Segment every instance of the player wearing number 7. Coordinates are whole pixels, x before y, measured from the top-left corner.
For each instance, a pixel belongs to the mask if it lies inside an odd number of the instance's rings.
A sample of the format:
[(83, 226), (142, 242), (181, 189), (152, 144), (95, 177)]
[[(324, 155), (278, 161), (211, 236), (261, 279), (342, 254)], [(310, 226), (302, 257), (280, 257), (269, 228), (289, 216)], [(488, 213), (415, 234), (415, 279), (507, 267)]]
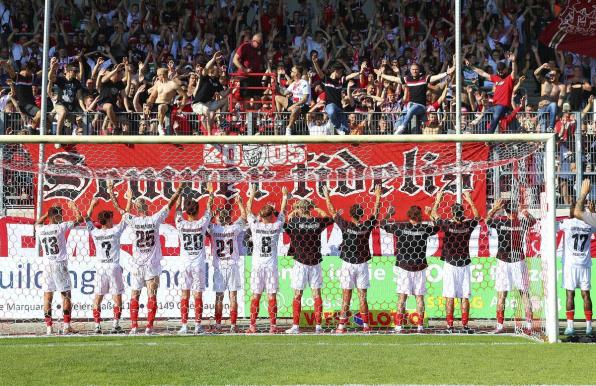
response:
[[(75, 227), (77, 223), (83, 223), (83, 217), (73, 201), (70, 201), (67, 206), (76, 213), (76, 221), (63, 222), (63, 209), (59, 206), (53, 206), (48, 209), (48, 212), (38, 219), (35, 226), (35, 234), (42, 251), (44, 267), (42, 273), (42, 288), (44, 292), (44, 317), (48, 335), (52, 335), (52, 315), (51, 306), (54, 292), (61, 292), (63, 303), (63, 333), (68, 334), (74, 332), (70, 326), (71, 314), (71, 281), (68, 269), (68, 257), (66, 245), (66, 232)], [(46, 219), (50, 220), (48, 225), (43, 225)]]
[(183, 185), (180, 185), (176, 192), (171, 197), (167, 205), (153, 215), (149, 215), (147, 201), (143, 198), (138, 198), (134, 204), (138, 216), (133, 216), (130, 212), (132, 205), (132, 194), (130, 190), (126, 192), (127, 204), (125, 211), (124, 220), (133, 232), (133, 243), (132, 258), (130, 267), (131, 273), (131, 285), (132, 289), (130, 303), (131, 335), (136, 335), (138, 331), (139, 298), (143, 287), (147, 288), (148, 295), (147, 310), (147, 323), (145, 333), (149, 335), (154, 333), (153, 327), (157, 311), (157, 292), (159, 285), (159, 280), (162, 270), (161, 264), (162, 254), (159, 233), (160, 226), (165, 220), (177, 201), (182, 189)]
[[(93, 304), (93, 316), (95, 324), (95, 333), (101, 333), (101, 304), (104, 296), (108, 294), (112, 294), (114, 303), (113, 312), (114, 318), (111, 333), (121, 333), (122, 329), (119, 324), (122, 307), (122, 295), (124, 292), (123, 270), (120, 264), (120, 238), (127, 225), (123, 220), (118, 224), (114, 226), (113, 219), (113, 211), (102, 210), (98, 215), (98, 218), (101, 228), (96, 228), (91, 220), (91, 216), (95, 207), (98, 203), (98, 199), (94, 198), (89, 207), (86, 220), (87, 228), (92, 238), (96, 248), (96, 255), (98, 262), (96, 269), (95, 297)], [(115, 207), (121, 215), (125, 213), (119, 206), (113, 192), (113, 186), (109, 181), (108, 186), (108, 192)]]
[(218, 215), (218, 224), (210, 224), (208, 229), (211, 237), (213, 273), (213, 289), (216, 293), (215, 312), (215, 331), (220, 333), (223, 308), (224, 291), (228, 291), (230, 302), (230, 332), (238, 332), (236, 324), (238, 315), (237, 291), (242, 289), (243, 277), (240, 272), (239, 268), (240, 250), (238, 243), (239, 235), (246, 229), (246, 212), (242, 202), (242, 198), (238, 194), (236, 201), (240, 211), (240, 218), (232, 225), (231, 210), (224, 208), (219, 210)]
[(199, 205), (197, 201), (186, 199), (184, 203), (184, 210), (188, 219), (183, 219), (182, 200), (179, 199), (175, 220), (175, 224), (179, 234), (180, 246), (180, 254), (184, 265), (181, 274), (181, 286), (182, 290), (180, 303), (181, 317), (181, 327), (178, 333), (185, 335), (188, 331), (187, 326), (190, 292), (193, 291), (195, 310), (195, 334), (204, 333), (201, 323), (203, 310), (203, 301), (202, 294), (205, 289), (206, 275), (206, 255), (204, 245), (205, 236), (212, 217), (211, 213), (214, 197), (212, 184), (208, 182), (207, 187), (209, 198), (203, 216), (199, 218)]
[(280, 212), (275, 220), (275, 208), (269, 204), (265, 205), (259, 212), (260, 221), (252, 213), (252, 206), (255, 196), (255, 188), (251, 187), (247, 204), (248, 223), (251, 231), (253, 244), (252, 268), (250, 279), (251, 290), (253, 293), (250, 306), (250, 325), (247, 333), (256, 333), (256, 321), (258, 314), (261, 295), (265, 290), (268, 295), (268, 309), (270, 320), (270, 333), (276, 333), (277, 300), (276, 296), (279, 286), (277, 253), (278, 249), (278, 241), (284, 225), (288, 194), (286, 186), (282, 188), (283, 195)]

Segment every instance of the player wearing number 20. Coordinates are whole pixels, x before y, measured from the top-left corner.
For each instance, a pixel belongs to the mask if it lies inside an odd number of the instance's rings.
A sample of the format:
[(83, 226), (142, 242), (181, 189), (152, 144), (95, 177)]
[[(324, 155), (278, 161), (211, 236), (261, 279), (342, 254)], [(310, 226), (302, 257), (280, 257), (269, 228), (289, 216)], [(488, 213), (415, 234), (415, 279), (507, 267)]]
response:
[[(108, 294), (112, 295), (114, 300), (113, 315), (114, 315), (112, 333), (120, 333), (122, 329), (119, 324), (122, 307), (122, 295), (124, 292), (123, 270), (120, 264), (120, 239), (122, 234), (126, 228), (127, 224), (123, 221), (116, 225), (113, 222), (113, 211), (102, 210), (98, 215), (98, 221), (102, 227), (96, 228), (91, 219), (93, 211), (98, 202), (95, 197), (91, 203), (87, 213), (86, 221), (88, 230), (92, 238), (96, 248), (96, 255), (98, 260), (96, 268), (95, 296), (93, 304), (93, 316), (95, 324), (95, 333), (101, 333), (101, 304), (104, 296)], [(118, 204), (113, 192), (111, 184), (108, 184), (108, 192), (115, 207), (121, 215), (125, 213)]]
[(133, 245), (131, 267), (131, 285), (132, 289), (130, 303), (131, 330), (129, 334), (134, 335), (138, 332), (139, 299), (143, 287), (147, 287), (148, 296), (147, 309), (147, 324), (145, 333), (149, 335), (154, 333), (153, 326), (157, 311), (157, 292), (159, 285), (159, 280), (162, 270), (161, 264), (162, 254), (159, 233), (160, 226), (166, 219), (170, 210), (176, 203), (183, 187), (182, 184), (170, 199), (167, 205), (153, 215), (149, 215), (147, 201), (143, 198), (139, 198), (135, 201), (136, 217), (130, 213), (132, 205), (132, 193), (128, 190), (126, 213), (123, 218), (132, 231), (133, 235)]
[(218, 224), (210, 224), (208, 229), (211, 238), (213, 269), (213, 288), (216, 293), (215, 312), (215, 319), (216, 323), (215, 328), (216, 332), (221, 331), (221, 323), (223, 311), (223, 304), (224, 292), (228, 290), (230, 302), (230, 332), (237, 332), (238, 330), (236, 325), (238, 314), (237, 291), (242, 289), (243, 275), (242, 276), (239, 269), (240, 249), (238, 243), (238, 239), (240, 234), (245, 231), (246, 225), (246, 212), (242, 202), (242, 198), (237, 195), (236, 202), (240, 211), (240, 217), (236, 222), (232, 223), (231, 211), (226, 208), (220, 209), (217, 216)]
[(204, 246), (204, 242), (207, 230), (211, 220), (211, 210), (214, 198), (213, 191), (213, 187), (210, 182), (206, 187), (209, 194), (208, 202), (203, 216), (199, 218), (199, 205), (197, 201), (189, 200), (184, 201), (184, 206), (187, 219), (183, 218), (182, 206), (181, 205), (183, 200), (179, 199), (177, 212), (175, 218), (175, 223), (178, 230), (180, 243), (181, 247), (180, 252), (183, 263), (181, 284), (182, 294), (180, 302), (181, 318), (181, 327), (178, 334), (186, 334), (188, 331), (187, 326), (190, 292), (192, 289), (194, 298), (195, 312), (195, 334), (199, 334), (203, 332), (201, 324), (203, 308), (203, 301), (202, 294), (205, 289), (206, 275), (206, 255)]
[[(66, 334), (74, 332), (70, 326), (71, 314), (71, 281), (68, 269), (67, 261), (68, 257), (66, 246), (66, 232), (74, 228), (77, 223), (83, 222), (83, 218), (73, 201), (69, 201), (68, 207), (76, 213), (76, 222), (69, 221), (63, 222), (62, 212), (62, 207), (58, 206), (53, 206), (49, 208), (48, 212), (38, 219), (36, 223), (35, 230), (37, 239), (43, 254), (42, 288), (44, 292), (44, 317), (48, 335), (52, 335), (52, 315), (51, 306), (54, 292), (56, 291), (61, 293), (63, 301), (63, 315), (64, 323), (63, 332)], [(46, 219), (50, 220), (48, 225), (43, 225)]]
[(256, 192), (253, 186), (250, 191), (246, 209), (248, 216), (248, 223), (251, 231), (253, 244), (252, 265), (250, 280), (252, 295), (250, 307), (250, 326), (246, 333), (255, 333), (261, 295), (265, 290), (268, 295), (268, 309), (270, 320), (270, 333), (276, 333), (277, 299), (276, 294), (279, 287), (277, 252), (278, 252), (278, 242), (280, 235), (283, 230), (288, 194), (287, 187), (282, 188), (283, 195), (280, 212), (275, 220), (275, 210), (272, 205), (266, 204), (259, 212), (259, 219), (252, 214), (252, 205)]

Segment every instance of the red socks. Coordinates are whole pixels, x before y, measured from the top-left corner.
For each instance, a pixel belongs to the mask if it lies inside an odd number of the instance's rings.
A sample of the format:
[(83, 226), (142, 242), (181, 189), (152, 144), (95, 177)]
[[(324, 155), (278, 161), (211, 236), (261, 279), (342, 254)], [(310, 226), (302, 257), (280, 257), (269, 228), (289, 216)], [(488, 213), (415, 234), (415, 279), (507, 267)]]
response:
[(114, 306), (113, 309), (114, 319), (116, 320), (120, 320), (121, 316), (121, 308), (118, 306)]
[(293, 304), (293, 324), (295, 325), (299, 325), (300, 316), (301, 310), (301, 297), (295, 297), (294, 296), (292, 306)]
[(99, 308), (95, 309), (93, 309), (93, 315), (94, 321), (97, 325), (98, 324), (101, 322), (100, 314), (101, 316), (101, 309)]
[(452, 328), (454, 320), (453, 313), (448, 313), (446, 317), (447, 325)]
[(364, 323), (368, 324), (369, 320), (369, 317), (368, 306), (366, 306), (360, 308), (360, 312), (361, 318), (363, 322)]
[(496, 315), (497, 319), (497, 323), (499, 324), (503, 324), (504, 322), (504, 311), (497, 310)]
[(316, 297), (314, 301), (315, 320), (317, 325), (321, 325), (322, 321), (323, 302), (321, 297)]
[(469, 318), (469, 313), (467, 312), (462, 312), (462, 317), (461, 322), (462, 320), (462, 324), (465, 328), (468, 324)]
[(148, 298), (147, 309), (148, 307), (147, 326), (148, 328), (152, 328), (153, 326), (157, 311), (157, 303), (156, 296), (151, 296)]
[(203, 301), (202, 297), (196, 297), (194, 298), (195, 304), (195, 321), (198, 323), (200, 323), (202, 319), (203, 309)]
[(139, 304), (138, 300), (134, 299), (130, 299), (130, 309), (131, 327), (133, 328), (137, 328), (138, 326), (138, 322)]
[(51, 327), (53, 323), (52, 320), (52, 313), (50, 309), (49, 311), (45, 312), (44, 313), (44, 320), (46, 324), (46, 326)]
[(189, 299), (187, 298), (181, 298), (180, 302), (181, 318), (181, 323), (183, 324), (187, 324), (188, 319)]
[(585, 320), (587, 321), (591, 321), (592, 319), (592, 311), (590, 310), (584, 310), (585, 316)]
[(236, 325), (238, 315), (237, 306), (237, 305), (231, 309), (230, 312), (230, 321), (231, 325)]
[(418, 326), (423, 326), (424, 324), (424, 315), (425, 313), (423, 312), (421, 313), (420, 313), (417, 323)]
[(395, 324), (396, 328), (397, 326), (401, 326), (403, 322), (404, 314), (402, 313), (396, 312), (394, 319)]
[(258, 298), (253, 298), (252, 300), (251, 298), (250, 311), (250, 323), (251, 325), (255, 325), (259, 310), (259, 303), (260, 299)]
[(271, 325), (274, 326), (276, 325), (276, 318), (278, 309), (277, 308), (277, 300), (276, 298), (273, 298), (269, 299), (269, 304), (268, 311)]
[(215, 318), (216, 324), (220, 325), (221, 324), (222, 316), (222, 310), (219, 310), (216, 305), (215, 316)]
[(71, 317), (70, 310), (64, 310), (63, 313), (63, 319), (64, 323), (70, 323), (71, 321)]

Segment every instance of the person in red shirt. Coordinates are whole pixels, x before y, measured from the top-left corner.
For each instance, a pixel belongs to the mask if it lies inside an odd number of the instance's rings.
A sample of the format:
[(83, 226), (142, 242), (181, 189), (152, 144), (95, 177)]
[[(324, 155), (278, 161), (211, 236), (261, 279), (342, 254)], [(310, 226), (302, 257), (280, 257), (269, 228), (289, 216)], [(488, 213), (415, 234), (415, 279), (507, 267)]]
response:
[[(263, 36), (260, 32), (252, 36), (251, 41), (242, 43), (237, 49), (233, 58), (233, 62), (239, 72), (244, 73), (260, 73), (264, 72), (264, 52), (262, 47), (263, 43)], [(251, 89), (247, 90), (241, 88), (248, 87), (257, 87), (261, 86), (261, 78), (257, 76), (250, 76), (240, 81), (241, 91), (241, 96), (244, 98), (248, 98), (262, 95), (263, 91)]]
[(499, 122), (503, 118), (512, 110), (511, 101), (516, 78), (517, 68), (515, 54), (509, 53), (505, 56), (511, 63), (511, 72), (508, 71), (508, 66), (502, 62), (497, 63), (497, 74), (493, 75), (470, 65), (469, 61), (465, 60), (464, 64), (471, 67), (470, 68), (479, 75), (489, 80), (494, 83), (493, 110), (493, 116), (489, 130), (489, 133), (495, 133), (499, 126)]

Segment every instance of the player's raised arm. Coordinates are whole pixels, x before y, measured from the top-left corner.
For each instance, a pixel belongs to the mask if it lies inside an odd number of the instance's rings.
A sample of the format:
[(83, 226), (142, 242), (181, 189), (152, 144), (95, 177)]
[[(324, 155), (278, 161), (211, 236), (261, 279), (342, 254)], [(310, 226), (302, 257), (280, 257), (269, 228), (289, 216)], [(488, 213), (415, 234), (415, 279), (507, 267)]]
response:
[(381, 189), (381, 188), (380, 184), (379, 186), (378, 184), (375, 189), (375, 202), (374, 206), (373, 215), (374, 218), (378, 218), (380, 210)]
[(463, 191), (463, 196), (466, 201), (470, 205), (473, 215), (476, 220), (480, 219), (479, 213), (469, 192), (470, 191), (465, 191), (464, 193)]
[(126, 213), (130, 213), (131, 212), (132, 204), (132, 192), (129, 187), (125, 194), (125, 199), (128, 201), (124, 210)]
[(247, 213), (245, 207), (244, 208), (242, 197), (239, 195), (237, 195), (235, 201), (240, 211), (240, 216), (242, 220), (246, 221), (247, 219)]
[(94, 209), (97, 205), (99, 201), (97, 197), (94, 197), (91, 201), (86, 214), (86, 220), (89, 221), (90, 221)]
[(112, 203), (115, 208), (120, 214), (124, 214), (125, 212), (120, 206), (115, 196), (113, 189), (113, 182), (108, 180), (107, 184), (107, 188), (110, 199)]
[(209, 194), (208, 202), (207, 203), (206, 210), (212, 213), (213, 213), (212, 208), (213, 210), (214, 194), (214, 188), (213, 183), (209, 182), (207, 184), (207, 190)]
[(167, 205), (168, 209), (172, 209), (174, 207), (178, 200), (184, 187), (184, 184), (181, 183), (176, 191), (169, 200)]
[(503, 208), (503, 199), (499, 198), (491, 209), (487, 214), (485, 218), (485, 221), (489, 221), (495, 214)]
[(575, 218), (585, 221), (590, 225), (596, 226), (586, 220), (586, 217), (592, 217), (590, 216), (584, 216), (588, 213), (584, 211), (586, 198), (590, 191), (591, 186), (590, 179), (584, 179), (582, 183), (579, 199), (577, 201), (574, 210), (574, 214)]
[(328, 210), (332, 217), (336, 217), (335, 216), (337, 213), (331, 201), (329, 193), (329, 190), (327, 186), (324, 186), (323, 189), (324, 196), (326, 201), (326, 203)]
[(395, 207), (391, 206), (387, 209), (387, 211), (384, 217), (381, 222), (381, 226), (384, 226), (388, 224), (391, 218), (396, 212)]
[(282, 189), (282, 198), (280, 210), (279, 214), (285, 214), (286, 209), (289, 195), (287, 187), (284, 186)]
[(253, 184), (250, 184), (249, 190), (248, 193), (248, 198), (246, 206), (246, 210), (247, 214), (255, 215), (254, 214), (252, 211), (252, 205), (256, 194), (256, 190)]
[(79, 209), (74, 201), (69, 201), (68, 205), (69, 209), (73, 210), (75, 213), (75, 223), (79, 224), (84, 222), (84, 219)]
[(432, 221), (435, 221), (439, 219), (438, 212), (438, 208), (442, 199), (443, 194), (445, 186), (441, 187), (435, 199), (435, 201), (429, 215)]
[(49, 216), (49, 213), (45, 212), (42, 216), (37, 219), (36, 224), (36, 225), (40, 225), (44, 224), (46, 220)]

